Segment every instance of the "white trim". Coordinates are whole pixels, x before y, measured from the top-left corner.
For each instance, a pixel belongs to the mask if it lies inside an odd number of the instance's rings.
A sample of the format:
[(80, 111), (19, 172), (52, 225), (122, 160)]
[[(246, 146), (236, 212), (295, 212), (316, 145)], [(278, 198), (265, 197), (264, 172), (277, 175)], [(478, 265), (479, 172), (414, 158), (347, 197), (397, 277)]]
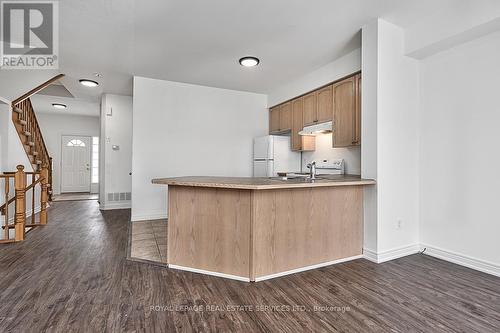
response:
[(332, 265), (349, 261), (357, 259), (363, 258), (363, 255), (356, 255), (358, 256), (354, 256), (336, 260), (322, 263), (304, 267), (286, 271), (269, 275), (265, 276), (257, 277), (255, 278), (255, 282), (257, 282), (283, 276), (301, 272), (310, 270), (323, 267)]
[(130, 209), (131, 207), (131, 201), (121, 201), (123, 202), (107, 203), (104, 205), (101, 204), (99, 208), (101, 210), (105, 210), (124, 209)]
[(219, 277), (231, 279), (246, 282), (250, 282), (250, 279), (246, 277), (242, 277), (233, 275), (210, 271), (187, 267), (169, 264), (168, 267), (174, 269), (186, 271), (214, 276)]
[(406, 246), (389, 250), (383, 251), (378, 253), (374, 251), (366, 249), (363, 250), (364, 257), (368, 260), (377, 263), (381, 263), (399, 258), (418, 253), (420, 250), (420, 244), (414, 244), (412, 245)]
[(377, 258), (377, 253), (374, 251), (367, 249), (363, 249), (363, 254), (364, 258), (372, 262), (377, 263), (378, 263)]
[(167, 212), (165, 211), (161, 211), (161, 212), (146, 214), (132, 214), (131, 220), (132, 222), (149, 220), (153, 220), (164, 219), (168, 218)]
[(480, 271), (486, 273), (500, 277), (500, 265), (490, 262), (474, 258), (466, 255), (443, 249), (431, 246), (432, 245), (421, 244), (422, 249), (426, 248), (424, 254), (457, 264), (463, 266)]

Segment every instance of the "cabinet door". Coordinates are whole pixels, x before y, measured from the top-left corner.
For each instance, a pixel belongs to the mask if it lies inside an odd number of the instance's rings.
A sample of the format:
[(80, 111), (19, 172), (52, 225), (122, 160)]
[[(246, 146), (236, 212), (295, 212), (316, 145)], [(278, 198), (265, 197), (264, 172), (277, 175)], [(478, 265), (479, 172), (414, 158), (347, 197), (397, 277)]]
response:
[(310, 125), (316, 122), (318, 118), (317, 117), (317, 92), (313, 92), (303, 97), (303, 113), (304, 125)]
[(317, 91), (317, 122), (320, 123), (324, 122), (331, 121), (333, 117), (333, 96), (332, 92), (333, 86), (331, 85), (321, 89)]
[(333, 85), (333, 100), (334, 110), (333, 114), (334, 118), (333, 133), (333, 147), (345, 147), (354, 145), (355, 137), (354, 129), (355, 127), (356, 101), (356, 78), (351, 77)]
[(292, 101), (292, 122), (291, 141), (293, 151), (300, 151), (302, 148), (302, 143), (301, 136), (297, 133), (302, 130), (303, 126), (303, 108), (304, 102), (303, 97)]
[(280, 114), (279, 129), (280, 131), (284, 131), (291, 130), (292, 126), (292, 105), (291, 101), (286, 103), (282, 104), (280, 108)]
[(280, 128), (280, 108), (281, 107), (277, 106), (270, 109), (269, 120), (269, 131), (270, 133), (279, 132)]
[(361, 74), (357, 74), (355, 78), (356, 82), (356, 97), (355, 95), (356, 104), (354, 124), (354, 137), (353, 144), (356, 145), (360, 145), (361, 141)]

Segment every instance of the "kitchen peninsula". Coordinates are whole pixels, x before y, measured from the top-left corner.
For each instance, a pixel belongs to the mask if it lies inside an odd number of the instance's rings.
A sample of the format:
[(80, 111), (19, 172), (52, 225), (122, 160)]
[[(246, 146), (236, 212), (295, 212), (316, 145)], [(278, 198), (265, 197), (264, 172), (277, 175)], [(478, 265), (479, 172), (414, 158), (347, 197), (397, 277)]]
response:
[(276, 178), (179, 177), (175, 178), (154, 179), (152, 183), (168, 185), (168, 239), (167, 262), (169, 267), (247, 281), (258, 281), (356, 258), (362, 255), (363, 233), (363, 186), (375, 184), (373, 180), (362, 179), (358, 176), (336, 175), (321, 178), (314, 181), (299, 179), (283, 180)]

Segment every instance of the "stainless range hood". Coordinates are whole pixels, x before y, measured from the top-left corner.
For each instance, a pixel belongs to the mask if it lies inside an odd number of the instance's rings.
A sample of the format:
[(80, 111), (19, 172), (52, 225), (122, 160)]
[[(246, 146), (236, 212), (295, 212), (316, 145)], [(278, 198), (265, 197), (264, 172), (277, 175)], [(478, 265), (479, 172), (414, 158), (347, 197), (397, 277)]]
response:
[(315, 136), (321, 134), (332, 133), (333, 129), (333, 121), (323, 123), (306, 126), (303, 129), (303, 130), (298, 133), (299, 135), (308, 136)]

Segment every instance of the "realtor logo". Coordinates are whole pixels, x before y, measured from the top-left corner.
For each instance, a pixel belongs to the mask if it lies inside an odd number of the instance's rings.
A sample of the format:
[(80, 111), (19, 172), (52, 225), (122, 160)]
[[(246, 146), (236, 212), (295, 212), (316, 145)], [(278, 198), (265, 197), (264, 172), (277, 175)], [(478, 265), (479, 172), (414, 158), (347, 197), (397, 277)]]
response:
[(0, 67), (3, 69), (58, 69), (58, 2), (54, 1), (1, 1), (1, 28)]

